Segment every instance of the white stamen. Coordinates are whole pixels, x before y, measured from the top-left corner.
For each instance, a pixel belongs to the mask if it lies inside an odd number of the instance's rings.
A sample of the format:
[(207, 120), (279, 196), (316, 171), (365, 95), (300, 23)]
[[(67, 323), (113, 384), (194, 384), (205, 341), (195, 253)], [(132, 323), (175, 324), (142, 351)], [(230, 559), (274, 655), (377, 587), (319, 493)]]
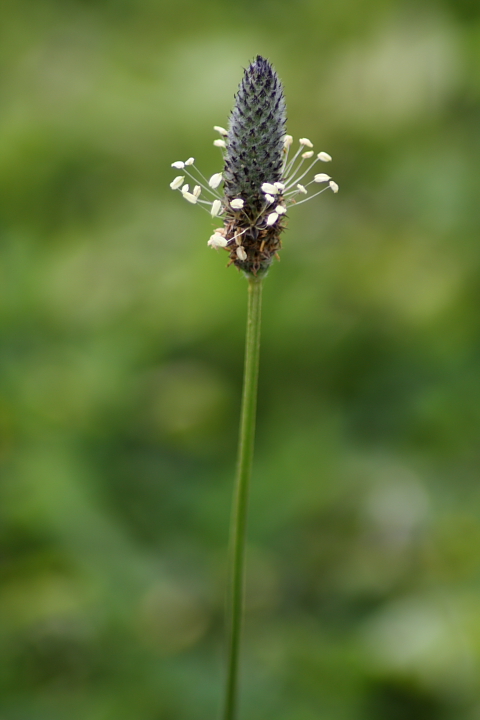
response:
[(219, 133), (224, 136), (226, 136), (228, 135), (228, 131), (224, 128), (220, 126), (214, 126), (213, 129)]
[(247, 259), (247, 254), (245, 250), (242, 246), (238, 246), (236, 249), (236, 253), (239, 260), (244, 261)]
[(222, 204), (220, 200), (219, 201), (218, 199), (213, 201), (211, 209), (211, 215), (212, 217), (216, 217), (219, 213), (221, 209)]
[(226, 148), (226, 144), (224, 140), (218, 139), (213, 142), (213, 144), (214, 146), (222, 148)]
[(209, 186), (213, 189), (215, 189), (219, 186), (222, 181), (222, 173), (217, 173), (213, 175), (212, 175), (209, 181), (208, 182)]
[(300, 193), (307, 194), (308, 191), (306, 189), (302, 184), (297, 184), (297, 186), (296, 186)]
[(303, 153), (302, 153), (301, 157), (305, 159), (307, 159), (311, 158), (314, 154), (314, 152), (312, 151), (308, 151)]
[(275, 198), (271, 195), (267, 193), (266, 195), (265, 193), (265, 199), (268, 203), (269, 204), (273, 203), (275, 200)]
[(210, 238), (207, 243), (210, 247), (217, 248), (226, 247), (227, 243), (227, 240), (221, 235), (216, 232)]
[(242, 242), (241, 234), (235, 234), (234, 238), (235, 240), (236, 245), (240, 246)]
[(262, 191), (271, 195), (274, 195), (278, 193), (278, 188), (273, 184), (267, 183), (263, 183), (261, 187)]
[(201, 187), (200, 185), (196, 185), (193, 190), (193, 195), (198, 198), (201, 192)]
[(283, 183), (279, 182), (275, 182), (274, 184), (274, 188), (275, 186), (279, 192), (283, 191), (285, 189), (285, 185)]
[(329, 162), (333, 159), (332, 158), (328, 153), (324, 152), (320, 152), (317, 156), (318, 159), (324, 162)]
[(267, 218), (266, 222), (267, 226), (273, 225), (277, 220), (279, 216), (277, 212), (271, 212), (267, 217)]
[(184, 179), (184, 176), (177, 176), (170, 184), (171, 189), (174, 190), (178, 189), (183, 183)]
[(189, 191), (189, 184), (185, 184), (181, 189), (182, 194)]
[(184, 198), (189, 202), (196, 205), (198, 197), (193, 194), (188, 192), (184, 192), (183, 195)]
[(238, 210), (242, 209), (244, 205), (244, 200), (240, 198), (238, 198), (231, 201), (230, 204), (233, 209)]
[(185, 161), (185, 166), (193, 165), (195, 161), (196, 160), (192, 157), (191, 157)]
[(303, 145), (310, 148), (313, 148), (313, 144), (311, 142), (308, 138), (300, 138), (299, 141), (300, 145)]
[(277, 205), (275, 208), (275, 213), (277, 213), (279, 215), (285, 214), (287, 211), (286, 207), (285, 207), (281, 205)]
[(286, 149), (290, 147), (293, 141), (293, 137), (290, 135), (285, 135), (284, 138), (284, 148)]
[(339, 185), (332, 180), (329, 183), (329, 185), (331, 189), (334, 193), (337, 193), (339, 189)]
[(319, 183), (323, 182), (327, 182), (330, 180), (330, 176), (326, 175), (328, 174), (321, 173), (320, 174), (316, 174), (314, 177), (314, 182)]
[(173, 163), (172, 162), (171, 167), (178, 169), (183, 169), (185, 165), (185, 163), (181, 161), (177, 161)]

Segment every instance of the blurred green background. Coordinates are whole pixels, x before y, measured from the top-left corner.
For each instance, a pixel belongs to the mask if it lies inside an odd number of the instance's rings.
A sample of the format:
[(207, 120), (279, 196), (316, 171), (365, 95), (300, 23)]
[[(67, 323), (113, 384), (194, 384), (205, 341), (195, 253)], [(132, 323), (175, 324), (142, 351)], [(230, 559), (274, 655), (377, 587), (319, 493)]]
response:
[(480, 716), (480, 441), (480, 5), (468, 0), (378, 0), (221, 2), (217, 0), (2, 0), (0, 7), (0, 298), (1, 344), (0, 407), (0, 720), (212, 720), (218, 716), (223, 682), (223, 607), (226, 555), (243, 360), (246, 282), (234, 268), (225, 269), (226, 255), (207, 249), (212, 220), (169, 189), (173, 162), (194, 155), (206, 176), (221, 169), (213, 125), (225, 125), (243, 69), (257, 52), (269, 58), (284, 82), (289, 114), (288, 131), (334, 156), (329, 170), (341, 188), (292, 211), (281, 257), (266, 280), (257, 445), (251, 501), (247, 619), (243, 660), (242, 718), (253, 720), (478, 720)]

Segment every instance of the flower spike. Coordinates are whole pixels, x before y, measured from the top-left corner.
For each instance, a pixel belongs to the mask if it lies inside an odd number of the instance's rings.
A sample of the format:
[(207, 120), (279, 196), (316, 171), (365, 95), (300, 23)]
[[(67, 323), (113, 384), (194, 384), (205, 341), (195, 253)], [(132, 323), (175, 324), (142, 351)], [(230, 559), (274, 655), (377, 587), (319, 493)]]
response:
[[(196, 168), (194, 157), (172, 163), (173, 168), (184, 171), (194, 182), (193, 191), (184, 182), (185, 176), (176, 176), (169, 186), (174, 190), (179, 190), (188, 203), (201, 205), (214, 218), (223, 220), (224, 228), (216, 228), (208, 243), (210, 247), (226, 249), (230, 256), (230, 261), (247, 275), (260, 277), (265, 274), (281, 246), (280, 235), (285, 227), (285, 218), (288, 208), (297, 206), (328, 189), (334, 193), (338, 193), (339, 186), (325, 173), (310, 174), (310, 180), (304, 180), (318, 162), (329, 162), (333, 159), (326, 151), (315, 154), (311, 140), (300, 137), (297, 150), (289, 157), (294, 138), (286, 133), (286, 109), (282, 84), (268, 60), (258, 55), (245, 71), (237, 92), (234, 106), (229, 119), (228, 130), (216, 124), (213, 129), (221, 136), (212, 143), (221, 149), (224, 160), (223, 170), (206, 177)], [(324, 183), (325, 187), (308, 196), (310, 184)]]

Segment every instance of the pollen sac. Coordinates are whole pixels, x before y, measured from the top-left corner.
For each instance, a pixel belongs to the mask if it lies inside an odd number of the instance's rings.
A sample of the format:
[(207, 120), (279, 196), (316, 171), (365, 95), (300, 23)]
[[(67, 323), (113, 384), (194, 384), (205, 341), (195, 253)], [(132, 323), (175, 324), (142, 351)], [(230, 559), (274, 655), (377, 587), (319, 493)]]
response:
[(224, 175), (225, 193), (228, 198), (242, 197), (245, 201), (245, 209), (248, 214), (253, 216), (260, 208), (263, 201), (261, 187), (264, 182), (274, 183), (281, 180), (286, 119), (286, 108), (282, 85), (270, 62), (258, 55), (245, 71), (236, 96), (234, 107), (230, 116), (228, 134), (226, 140), (226, 149)]

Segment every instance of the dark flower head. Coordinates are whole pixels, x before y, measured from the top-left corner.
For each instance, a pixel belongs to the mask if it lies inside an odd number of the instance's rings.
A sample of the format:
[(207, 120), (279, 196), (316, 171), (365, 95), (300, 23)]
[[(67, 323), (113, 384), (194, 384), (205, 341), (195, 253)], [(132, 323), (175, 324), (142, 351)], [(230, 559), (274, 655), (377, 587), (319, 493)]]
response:
[[(321, 173), (304, 185), (299, 183), (318, 161), (328, 162), (332, 158), (325, 152), (318, 153), (304, 172), (303, 163), (314, 156), (312, 143), (306, 137), (299, 140), (300, 147), (290, 161), (289, 153), (293, 140), (291, 136), (285, 135), (286, 109), (282, 85), (270, 62), (258, 55), (245, 71), (235, 99), (235, 104), (230, 116), (228, 131), (218, 125), (214, 128), (223, 137), (213, 142), (224, 151), (224, 171), (213, 175), (206, 185), (187, 168), (195, 169), (193, 158), (173, 163), (173, 167), (183, 170), (197, 183), (192, 189), (184, 183), (185, 175), (177, 176), (170, 185), (172, 189), (179, 189), (189, 203), (209, 205), (212, 217), (223, 217), (224, 227), (217, 229), (208, 242), (211, 247), (227, 249), (231, 262), (248, 275), (264, 275), (281, 246), (280, 235), (285, 226), (284, 219), (289, 205), (299, 205), (307, 199), (297, 201), (298, 196), (308, 194), (307, 187), (312, 183), (329, 183), (318, 194), (329, 187), (335, 193), (339, 187), (328, 175)], [(202, 187), (215, 198), (212, 202), (200, 198)], [(217, 191), (223, 179), (224, 186), (223, 195)]]
[(284, 156), (283, 149), (286, 121), (286, 109), (282, 84), (269, 62), (259, 55), (245, 71), (235, 99), (235, 104), (230, 116), (229, 127), (226, 143), (224, 177), (225, 197), (232, 199), (241, 196), (245, 202), (245, 212), (255, 217), (263, 203), (261, 185), (266, 182), (280, 182)]

